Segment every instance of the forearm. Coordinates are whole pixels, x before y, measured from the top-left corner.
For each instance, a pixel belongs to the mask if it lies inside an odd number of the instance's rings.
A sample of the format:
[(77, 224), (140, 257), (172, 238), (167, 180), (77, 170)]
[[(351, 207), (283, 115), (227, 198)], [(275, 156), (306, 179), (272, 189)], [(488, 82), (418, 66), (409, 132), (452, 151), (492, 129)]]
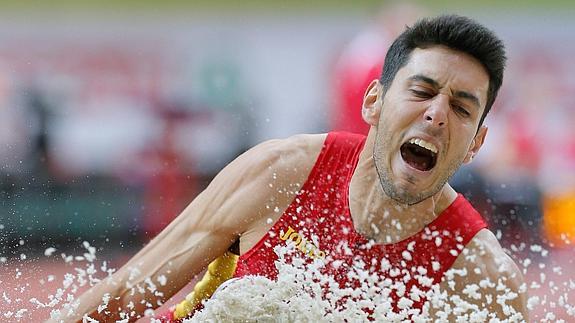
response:
[(116, 318), (120, 318), (119, 312), (114, 316), (105, 314), (104, 309), (117, 308), (120, 292), (118, 281), (121, 280), (118, 272), (112, 276), (104, 279), (84, 293), (74, 301), (66, 303), (59, 311), (57, 315), (51, 313), (51, 318), (45, 322), (80, 322), (85, 315), (101, 322), (108, 321), (112, 321)]
[(126, 282), (122, 284), (117, 282), (112, 279), (97, 286), (80, 297), (80, 305), (77, 310), (78, 315), (73, 321), (80, 320), (85, 315), (102, 322), (114, 321), (127, 318), (133, 321), (144, 316), (145, 311), (149, 309), (154, 309), (162, 305), (165, 300), (168, 296), (156, 288), (157, 282), (155, 284), (151, 278), (147, 278), (142, 281), (135, 283)]
[[(103, 280), (80, 297), (74, 315), (66, 316), (67, 313), (62, 313), (62, 319), (67, 322), (80, 321), (85, 314), (98, 321), (112, 321), (127, 318), (135, 318), (142, 317), (147, 309), (154, 309), (160, 306), (183, 287), (197, 274), (204, 268), (211, 259), (218, 255), (219, 251), (210, 234), (205, 232), (189, 233), (175, 229), (168, 228), (139, 252), (115, 274)], [(221, 245), (222, 254), (225, 249), (225, 245)]]
[[(186, 281), (170, 277), (170, 273), (177, 274), (177, 270), (170, 270), (170, 265), (158, 259), (157, 266), (144, 266), (142, 262), (136, 263), (130, 263), (121, 268), (117, 273), (103, 280), (80, 296), (77, 300), (62, 310), (60, 317), (52, 321), (76, 322), (81, 320), (85, 315), (99, 321), (113, 321), (128, 318), (134, 318), (141, 317), (147, 309), (155, 309), (184, 285)], [(73, 311), (68, 310), (73, 307)]]
[(78, 299), (78, 306), (72, 315), (68, 315), (68, 313), (62, 313), (60, 319), (66, 322), (77, 322), (82, 321), (83, 317), (86, 316), (101, 322), (120, 320), (121, 302), (120, 295), (122, 294), (120, 281), (123, 280), (118, 275), (119, 273), (116, 274), (102, 281), (83, 294)]

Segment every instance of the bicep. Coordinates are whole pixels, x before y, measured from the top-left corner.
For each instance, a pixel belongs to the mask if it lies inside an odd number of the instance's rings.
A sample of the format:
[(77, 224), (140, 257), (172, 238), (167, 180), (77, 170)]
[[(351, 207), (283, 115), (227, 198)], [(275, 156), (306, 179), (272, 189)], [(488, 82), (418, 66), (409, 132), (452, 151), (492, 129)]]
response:
[(261, 206), (269, 197), (269, 193), (262, 184), (271, 176), (268, 169), (268, 164), (273, 162), (261, 156), (261, 149), (256, 149), (241, 156), (218, 174), (206, 189), (191, 202), (178, 217), (138, 254), (145, 260), (140, 262), (150, 263), (154, 262), (151, 258), (157, 259), (156, 265), (157, 269), (153, 274), (169, 275), (174, 277), (174, 285), (179, 286), (186, 283), (203, 269), (214, 259), (225, 252), (251, 224), (261, 213)]

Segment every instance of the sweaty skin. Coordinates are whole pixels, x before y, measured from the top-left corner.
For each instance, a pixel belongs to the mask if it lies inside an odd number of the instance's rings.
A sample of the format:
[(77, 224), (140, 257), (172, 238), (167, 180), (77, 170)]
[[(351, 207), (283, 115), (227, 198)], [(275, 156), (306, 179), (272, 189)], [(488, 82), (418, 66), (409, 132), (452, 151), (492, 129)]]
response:
[[(350, 185), (349, 198), (351, 214), (357, 231), (379, 243), (393, 243), (418, 232), (434, 219), (454, 201), (457, 195), (446, 181), (462, 163), (468, 163), (483, 143), (488, 128), (478, 126), (485, 104), (489, 78), (482, 66), (473, 57), (440, 46), (414, 50), (407, 65), (399, 70), (390, 88), (384, 89), (377, 80), (367, 89), (361, 114), (371, 128)], [(183, 287), (212, 261), (239, 239), (241, 255), (255, 245), (287, 208), (307, 178), (323, 145), (326, 135), (299, 135), (283, 140), (272, 140), (252, 148), (223, 169), (206, 189), (161, 233), (116, 273), (81, 296), (77, 316), (65, 319), (69, 321), (80, 321), (84, 313), (95, 319), (111, 321), (119, 318), (118, 312), (136, 312), (134, 319), (142, 314), (146, 308), (140, 301), (145, 300), (157, 308), (157, 301), (165, 301)], [(522, 275), (515, 263), (506, 255), (492, 233), (484, 228), (475, 236), (457, 259), (452, 268), (467, 271), (465, 276), (455, 275), (441, 283), (442, 290), (503, 318), (507, 316), (506, 309), (496, 302), (497, 296), (510, 291), (519, 294), (516, 298), (507, 302), (527, 320), (526, 294), (520, 286), (524, 284)], [(440, 148), (436, 166), (428, 172), (415, 171), (402, 161), (399, 151), (400, 145), (413, 136), (423, 137)], [(129, 287), (150, 278), (154, 283), (162, 274), (168, 279), (164, 287), (156, 284), (162, 296), (154, 295), (150, 292), (132, 294)], [(484, 279), (495, 284), (486, 286), (478, 299), (464, 295), (463, 290), (467, 284), (479, 284)], [(105, 293), (110, 294), (109, 313), (98, 313), (97, 309)], [(500, 279), (509, 290), (498, 291), (496, 285)], [(460, 96), (461, 91), (473, 95), (478, 102)], [(431, 79), (432, 83), (413, 77), (418, 75)], [(439, 314), (430, 309), (432, 315)]]

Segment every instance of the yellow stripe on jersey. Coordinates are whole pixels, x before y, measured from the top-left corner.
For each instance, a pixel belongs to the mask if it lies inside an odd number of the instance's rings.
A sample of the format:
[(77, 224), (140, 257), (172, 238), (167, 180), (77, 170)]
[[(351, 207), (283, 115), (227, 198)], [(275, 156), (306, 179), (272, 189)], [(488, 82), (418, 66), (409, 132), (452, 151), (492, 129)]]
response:
[(180, 303), (176, 307), (174, 311), (174, 319), (179, 320), (188, 317), (189, 315), (200, 302), (211, 297), (217, 288), (225, 281), (231, 278), (236, 268), (237, 261), (239, 257), (228, 251), (210, 263), (206, 272), (201, 280), (194, 286), (194, 290)]

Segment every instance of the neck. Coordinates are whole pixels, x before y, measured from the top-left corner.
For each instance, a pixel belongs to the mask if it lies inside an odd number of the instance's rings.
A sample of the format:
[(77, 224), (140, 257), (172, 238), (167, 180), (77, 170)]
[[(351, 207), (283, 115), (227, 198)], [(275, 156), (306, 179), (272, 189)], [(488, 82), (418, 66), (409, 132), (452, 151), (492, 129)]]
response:
[(379, 243), (393, 243), (404, 239), (417, 233), (442, 213), (457, 197), (457, 193), (447, 184), (437, 193), (431, 197), (413, 205), (403, 204), (391, 198), (383, 191), (375, 166), (373, 156), (373, 150), (375, 134), (372, 128), (368, 136), (350, 183), (349, 194), (350, 211), (356, 230), (368, 238), (372, 239)]

